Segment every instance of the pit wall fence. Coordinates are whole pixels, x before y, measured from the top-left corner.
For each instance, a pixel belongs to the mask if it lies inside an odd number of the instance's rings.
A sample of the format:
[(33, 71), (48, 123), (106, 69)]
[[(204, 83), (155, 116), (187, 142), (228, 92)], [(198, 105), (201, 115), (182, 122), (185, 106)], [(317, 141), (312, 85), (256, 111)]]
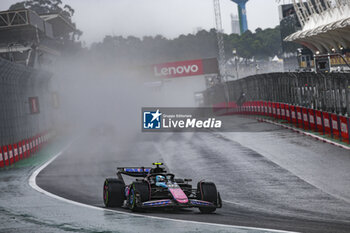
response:
[(291, 124), (295, 127), (308, 131), (312, 131), (335, 139), (347, 144), (350, 144), (350, 121), (349, 117), (329, 112), (317, 110), (300, 106), (285, 103), (266, 101), (247, 101), (240, 106), (235, 102), (223, 102), (213, 105), (213, 111), (218, 115), (229, 115), (238, 114), (267, 117), (282, 121), (282, 122)]

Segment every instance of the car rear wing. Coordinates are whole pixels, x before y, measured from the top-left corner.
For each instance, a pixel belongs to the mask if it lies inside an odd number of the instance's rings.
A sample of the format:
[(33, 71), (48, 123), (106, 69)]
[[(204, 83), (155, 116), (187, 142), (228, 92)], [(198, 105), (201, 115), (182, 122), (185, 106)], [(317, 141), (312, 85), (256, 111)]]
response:
[(117, 170), (117, 175), (118, 177), (122, 174), (129, 176), (136, 177), (145, 177), (150, 173), (152, 168), (150, 167), (118, 167)]

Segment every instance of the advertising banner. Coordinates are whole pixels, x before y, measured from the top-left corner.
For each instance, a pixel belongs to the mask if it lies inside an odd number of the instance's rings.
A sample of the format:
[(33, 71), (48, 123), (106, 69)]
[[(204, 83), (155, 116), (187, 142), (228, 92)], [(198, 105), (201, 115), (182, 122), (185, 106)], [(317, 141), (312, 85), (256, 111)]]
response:
[(190, 76), (194, 76), (208, 74), (215, 74), (219, 73), (218, 63), (216, 58), (209, 59), (192, 60), (184, 61), (170, 62), (168, 63), (156, 64), (152, 66), (154, 74), (154, 76), (162, 78), (173, 78)]

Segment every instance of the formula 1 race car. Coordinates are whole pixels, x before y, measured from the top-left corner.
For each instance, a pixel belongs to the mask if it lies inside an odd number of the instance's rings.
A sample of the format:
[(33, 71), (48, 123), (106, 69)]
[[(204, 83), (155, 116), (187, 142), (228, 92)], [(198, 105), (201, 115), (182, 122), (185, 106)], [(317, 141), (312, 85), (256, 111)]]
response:
[[(175, 175), (166, 171), (165, 168), (161, 167), (162, 163), (152, 163), (157, 167), (142, 167), (138, 168), (132, 167), (121, 167), (117, 168), (117, 178), (107, 178), (104, 183), (103, 194), (104, 203), (106, 207), (125, 207), (135, 211), (142, 209), (159, 208), (199, 208), (200, 212), (205, 213), (212, 213), (218, 208), (222, 208), (222, 203), (220, 195), (214, 183), (201, 181), (197, 183), (197, 188), (193, 189), (191, 183), (190, 185), (191, 179), (175, 179)], [(126, 186), (122, 175), (140, 178), (127, 185)]]

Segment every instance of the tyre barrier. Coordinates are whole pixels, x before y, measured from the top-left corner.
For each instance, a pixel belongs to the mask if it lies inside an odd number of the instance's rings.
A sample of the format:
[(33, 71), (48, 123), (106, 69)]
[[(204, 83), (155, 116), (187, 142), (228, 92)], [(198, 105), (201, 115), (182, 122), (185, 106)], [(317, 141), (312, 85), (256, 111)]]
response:
[(234, 114), (247, 115), (254, 115), (265, 116), (273, 118), (283, 121), (283, 123), (288, 123), (298, 128), (308, 131), (316, 132), (330, 137), (337, 140), (350, 144), (350, 117), (339, 115), (333, 113), (297, 106), (285, 103), (281, 103), (266, 101), (247, 101), (240, 106), (235, 102), (230, 102), (228, 103), (224, 102), (213, 105), (213, 112), (218, 115), (230, 115)]
[(8, 167), (15, 163), (27, 158), (34, 156), (36, 152), (40, 151), (43, 147), (46, 144), (53, 138), (54, 134), (51, 130), (46, 132), (42, 133), (26, 139), (24, 139), (16, 143), (2, 146), (0, 146), (0, 168), (7, 167)]

